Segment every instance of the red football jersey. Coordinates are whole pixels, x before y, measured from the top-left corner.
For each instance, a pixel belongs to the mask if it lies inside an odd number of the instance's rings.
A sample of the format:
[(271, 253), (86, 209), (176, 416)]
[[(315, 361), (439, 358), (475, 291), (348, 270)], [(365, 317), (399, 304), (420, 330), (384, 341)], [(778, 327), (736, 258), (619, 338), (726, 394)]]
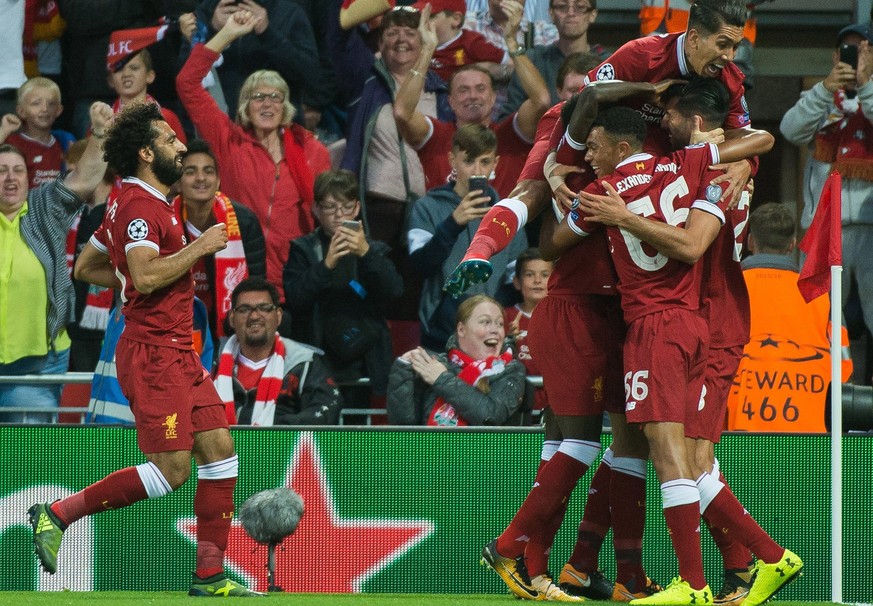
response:
[(490, 43), (481, 33), (465, 29), (461, 29), (456, 38), (436, 48), (432, 56), (430, 69), (435, 72), (447, 83), (458, 68), (467, 65), (482, 62), (502, 63), (506, 53), (504, 50)]
[(740, 262), (743, 244), (746, 236), (749, 211), (749, 197), (744, 193), (737, 208), (725, 212), (725, 224), (703, 257), (705, 282), (704, 289), (704, 307), (710, 330), (710, 348), (725, 348), (744, 345), (749, 341), (751, 317), (749, 295)]
[[(679, 227), (683, 226), (691, 207), (715, 214), (724, 223), (724, 203), (719, 202), (724, 188), (707, 184), (715, 174), (707, 166), (719, 161), (718, 148), (713, 145), (700, 145), (675, 152), (670, 156), (657, 158), (647, 153), (635, 154), (619, 164), (615, 172), (604, 180), (609, 182), (623, 198), (631, 211), (645, 217)], [(606, 230), (619, 282), (619, 286), (626, 323), (650, 313), (677, 307), (694, 310), (701, 309), (703, 264), (690, 265), (667, 257), (629, 233), (609, 226)], [(588, 222), (580, 212), (574, 210), (568, 217), (570, 227), (582, 235), (594, 232), (596, 224)], [(605, 193), (599, 180), (586, 189), (595, 193)]]
[[(527, 376), (540, 376), (541, 373), (532, 355), (529, 347), (527, 343), (529, 325), (531, 316), (520, 309), (519, 305), (504, 308), (504, 326), (508, 333), (512, 323), (518, 318), (519, 328), (519, 332), (515, 339), (515, 356), (525, 367)], [(544, 408), (547, 402), (545, 390), (541, 387), (536, 389), (535, 396), (534, 409), (540, 410)]]
[(13, 133), (7, 138), (6, 142), (18, 148), (25, 156), (30, 188), (35, 188), (60, 176), (61, 172), (64, 167), (64, 153), (59, 142), (52, 135), (50, 144), (46, 144), (20, 133)]
[[(687, 77), (693, 73), (686, 61), (684, 50), (685, 33), (643, 37), (630, 41), (621, 47), (600, 65), (589, 72), (585, 79), (586, 84), (595, 80), (619, 80), (631, 82), (648, 82), (655, 83), (666, 79)], [(743, 87), (744, 75), (733, 63), (727, 63), (720, 73), (719, 80), (727, 87), (730, 97), (729, 113), (723, 125), (725, 129), (741, 128), (750, 125), (750, 120)], [(669, 154), (670, 144), (666, 131), (660, 126), (664, 111), (661, 107), (645, 99), (631, 98), (625, 104), (639, 111), (648, 123), (648, 137), (643, 148), (654, 154)]]
[(103, 223), (91, 239), (92, 244), (108, 254), (123, 288), (122, 298), (124, 303), (123, 311), (126, 321), (123, 337), (146, 343), (188, 349), (192, 347), (193, 318), (191, 311), (193, 304), (193, 279), (190, 270), (170, 285), (148, 294), (141, 293), (134, 288), (127, 260), (127, 252), (134, 247), (147, 246), (157, 251), (160, 256), (168, 256), (180, 251), (186, 243), (182, 228), (175, 216), (172, 204), (158, 191), (137, 178), (126, 178), (123, 182), (119, 198), (106, 211)]

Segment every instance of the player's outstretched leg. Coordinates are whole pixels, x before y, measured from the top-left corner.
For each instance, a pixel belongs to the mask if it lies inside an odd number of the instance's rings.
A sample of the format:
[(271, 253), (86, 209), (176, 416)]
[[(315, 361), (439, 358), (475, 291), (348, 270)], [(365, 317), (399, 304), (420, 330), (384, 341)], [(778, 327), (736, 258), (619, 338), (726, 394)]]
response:
[(34, 505), (28, 509), (29, 520), (33, 529), (33, 538), (35, 551), (44, 570), (50, 574), (54, 574), (57, 569), (57, 558), (65, 527), (61, 522), (52, 512), (48, 503)]
[(791, 582), (802, 576), (803, 563), (799, 556), (786, 549), (778, 562), (768, 564), (760, 560), (756, 564), (756, 571), (752, 586), (743, 606), (758, 606), (766, 602), (785, 586)]
[(205, 579), (200, 578), (195, 574), (192, 575), (192, 582), (188, 594), (189, 596), (198, 597), (265, 597), (266, 594), (250, 590), (244, 586), (230, 579), (229, 580), (223, 572)]
[(493, 272), (492, 264), (488, 260), (474, 259), (470, 259), (462, 262), (456, 267), (446, 280), (442, 289), (456, 299), (473, 285), (486, 282), (491, 276)]

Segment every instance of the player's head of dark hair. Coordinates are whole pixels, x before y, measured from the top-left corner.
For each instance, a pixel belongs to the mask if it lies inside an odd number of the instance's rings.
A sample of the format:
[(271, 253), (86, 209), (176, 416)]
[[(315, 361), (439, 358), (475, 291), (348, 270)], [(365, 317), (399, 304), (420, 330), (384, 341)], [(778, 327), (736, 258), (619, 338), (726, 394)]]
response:
[(196, 154), (203, 154), (211, 158), (217, 169), (218, 167), (216, 158), (209, 144), (205, 140), (199, 139), (192, 139), (186, 144), (187, 150), (182, 155), (183, 159)]
[(316, 177), (313, 189), (315, 202), (319, 204), (329, 196), (346, 200), (358, 200), (358, 181), (356, 176), (353, 172), (343, 169), (332, 169), (321, 173)]
[(770, 202), (757, 207), (750, 215), (749, 222), (750, 245), (754, 248), (755, 253), (787, 254), (793, 250), (796, 239), (795, 219), (791, 212), (782, 204)]
[(531, 261), (538, 260), (543, 260), (543, 259), (540, 249), (535, 247), (530, 247), (521, 253), (516, 260), (515, 273), (515, 277), (520, 280), (523, 276), (526, 267)]
[(452, 139), (452, 150), (454, 153), (463, 152), (467, 160), (471, 160), (491, 152), (496, 152), (497, 146), (497, 141), (495, 133), (487, 127), (481, 124), (468, 124), (458, 128)]
[(672, 85), (666, 94), (666, 98), (676, 98), (674, 109), (687, 118), (698, 114), (704, 121), (704, 131), (720, 126), (728, 115), (730, 100), (729, 92), (722, 82), (713, 78), (693, 77), (686, 85)]
[(599, 57), (593, 53), (589, 52), (572, 53), (566, 57), (560, 66), (556, 78), (556, 84), (558, 89), (562, 88), (567, 77), (570, 73), (582, 74), (586, 74), (601, 62)]
[(268, 292), (271, 300), (274, 305), (279, 306), (280, 302), (280, 297), (278, 291), (274, 285), (262, 278), (254, 277), (249, 277), (239, 283), (234, 289), (231, 296), (231, 307), (235, 308), (241, 294), (247, 292)]
[(638, 112), (628, 107), (620, 106), (615, 106), (599, 112), (590, 128), (600, 127), (608, 137), (616, 141), (627, 141), (633, 149), (640, 150), (647, 133), (646, 123)]
[(688, 29), (693, 29), (706, 34), (714, 34), (724, 25), (743, 27), (747, 19), (748, 10), (745, 0), (697, 0), (690, 6), (688, 25)]
[(395, 26), (407, 27), (417, 29), (419, 25), (421, 13), (417, 10), (415, 10), (408, 6), (399, 6), (383, 14), (380, 29), (380, 39), (389, 28)]
[(104, 142), (104, 159), (114, 171), (122, 177), (135, 176), (139, 165), (139, 151), (151, 145), (160, 132), (155, 123), (165, 120), (157, 104), (146, 102), (128, 104), (117, 114)]
[(7, 143), (2, 143), (0, 146), (0, 154), (7, 153), (12, 153), (17, 155), (21, 157), (23, 161), (27, 161), (25, 154), (17, 147), (15, 145)]
[(459, 75), (470, 71), (479, 72), (485, 75), (492, 89), (495, 89), (495, 83), (493, 75), (485, 68), (477, 64), (468, 64), (458, 68), (456, 72), (450, 77), (448, 85), (450, 95), (452, 91), (454, 83)]

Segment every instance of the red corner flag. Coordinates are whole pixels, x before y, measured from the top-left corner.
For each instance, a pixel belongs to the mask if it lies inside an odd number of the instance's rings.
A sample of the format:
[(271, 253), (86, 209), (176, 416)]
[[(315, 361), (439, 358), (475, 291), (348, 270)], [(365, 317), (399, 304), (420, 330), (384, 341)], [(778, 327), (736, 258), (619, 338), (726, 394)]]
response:
[(828, 292), (831, 286), (830, 267), (842, 265), (841, 242), (841, 178), (839, 172), (832, 172), (826, 180), (812, 223), (798, 246), (807, 256), (800, 273), (798, 281), (798, 288), (805, 301), (809, 302)]

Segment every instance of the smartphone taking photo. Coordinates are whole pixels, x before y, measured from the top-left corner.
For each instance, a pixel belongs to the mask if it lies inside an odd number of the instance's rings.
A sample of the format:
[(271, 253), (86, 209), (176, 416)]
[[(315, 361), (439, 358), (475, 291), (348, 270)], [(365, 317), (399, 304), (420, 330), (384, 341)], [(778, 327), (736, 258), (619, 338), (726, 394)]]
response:
[(847, 44), (842, 44), (839, 49), (839, 58), (840, 62), (850, 65), (853, 69), (857, 69), (858, 61), (858, 46)]
[(349, 220), (343, 220), (341, 226), (358, 232), (361, 228), (361, 223), (357, 221)]

